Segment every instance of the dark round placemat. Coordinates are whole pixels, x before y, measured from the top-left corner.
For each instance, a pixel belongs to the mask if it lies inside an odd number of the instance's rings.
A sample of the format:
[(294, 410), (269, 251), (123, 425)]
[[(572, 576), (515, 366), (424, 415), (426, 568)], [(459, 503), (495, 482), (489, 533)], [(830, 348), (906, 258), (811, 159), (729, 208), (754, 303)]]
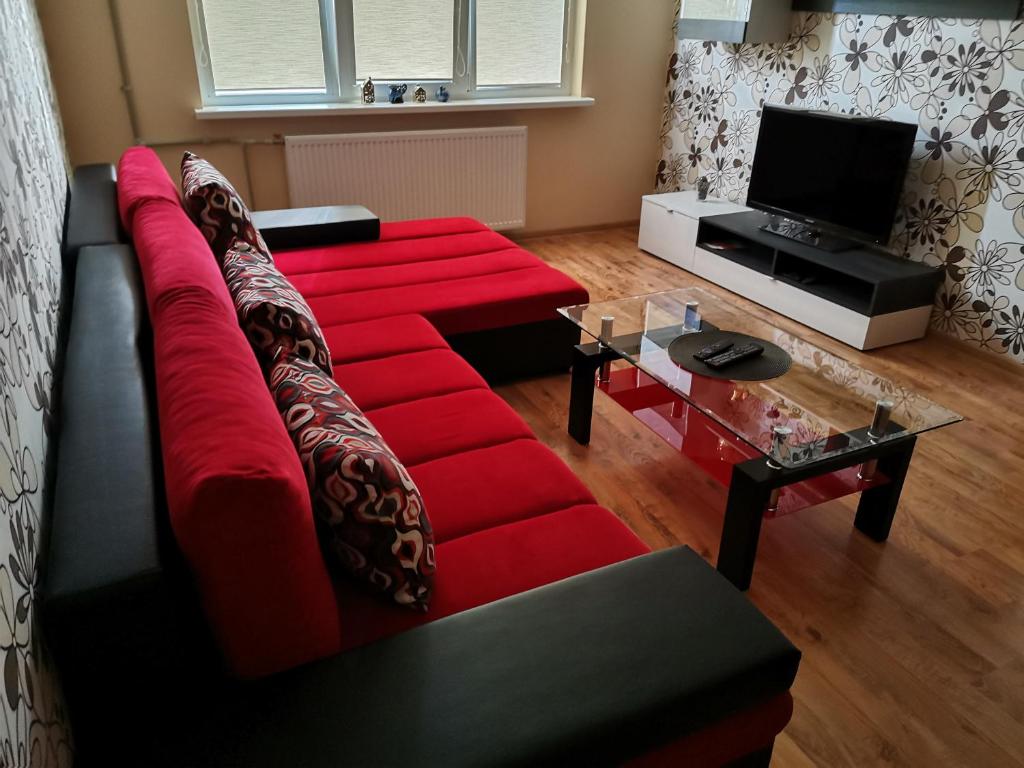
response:
[[(668, 353), (673, 362), (688, 371), (713, 378), (725, 380), (748, 381), (760, 381), (772, 379), (782, 375), (790, 369), (792, 361), (788, 353), (773, 343), (740, 333), (717, 330), (710, 330), (701, 332), (681, 335), (672, 341), (668, 348)], [(764, 347), (764, 352), (757, 357), (748, 359), (719, 370), (714, 370), (693, 357), (694, 353), (714, 343), (725, 340), (733, 342), (735, 347), (750, 342), (755, 342)]]

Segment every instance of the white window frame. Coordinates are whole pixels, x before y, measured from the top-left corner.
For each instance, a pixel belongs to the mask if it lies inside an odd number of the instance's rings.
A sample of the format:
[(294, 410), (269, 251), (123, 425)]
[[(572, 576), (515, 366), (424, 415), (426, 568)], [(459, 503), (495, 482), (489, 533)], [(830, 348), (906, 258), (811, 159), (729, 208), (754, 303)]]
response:
[[(325, 91), (311, 89), (234, 91), (230, 93), (216, 93), (208, 50), (208, 41), (201, 0), (188, 0), (189, 16), (203, 107), (302, 105), (307, 104), (357, 104), (361, 97), (361, 81), (356, 81), (356, 73), (352, 0), (319, 0), (325, 79)], [(447, 85), (452, 101), (568, 96), (572, 93), (576, 48), (577, 0), (565, 0), (560, 83), (547, 84), (514, 84), (494, 86), (478, 86), (476, 82), (476, 35), (475, 0), (454, 0), (453, 75), (452, 79), (416, 80), (373, 80), (379, 86), (405, 82), (411, 87), (423, 85), (432, 99), (437, 86)]]

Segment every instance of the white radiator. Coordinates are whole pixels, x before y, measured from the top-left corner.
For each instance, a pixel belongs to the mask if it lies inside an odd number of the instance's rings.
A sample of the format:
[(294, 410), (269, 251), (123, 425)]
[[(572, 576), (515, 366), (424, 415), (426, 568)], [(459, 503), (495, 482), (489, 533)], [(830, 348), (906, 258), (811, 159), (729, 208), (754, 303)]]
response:
[(458, 216), (471, 216), (498, 230), (525, 227), (527, 127), (498, 127), (486, 128), (300, 136), (285, 136), (288, 185), (292, 207), (349, 204), (364, 205), (384, 220)]

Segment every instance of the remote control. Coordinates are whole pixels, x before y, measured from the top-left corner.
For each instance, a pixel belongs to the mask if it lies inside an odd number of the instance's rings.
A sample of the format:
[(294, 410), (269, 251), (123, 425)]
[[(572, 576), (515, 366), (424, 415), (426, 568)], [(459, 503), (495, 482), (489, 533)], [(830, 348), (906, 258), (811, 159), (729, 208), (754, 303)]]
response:
[(702, 362), (718, 355), (733, 347), (733, 342), (727, 340), (723, 340), (712, 344), (694, 353), (693, 357)]
[(743, 360), (758, 356), (763, 353), (764, 349), (762, 345), (754, 343), (748, 343), (735, 348), (704, 361), (705, 365), (716, 370), (723, 368)]

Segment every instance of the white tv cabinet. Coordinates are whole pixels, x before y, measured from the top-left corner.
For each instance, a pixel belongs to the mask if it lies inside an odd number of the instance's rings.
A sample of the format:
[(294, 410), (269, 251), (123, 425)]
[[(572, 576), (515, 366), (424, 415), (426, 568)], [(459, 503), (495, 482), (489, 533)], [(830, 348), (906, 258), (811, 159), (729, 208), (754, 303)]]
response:
[(865, 247), (832, 253), (761, 230), (768, 215), (741, 205), (717, 199), (698, 200), (694, 191), (644, 196), (642, 203), (639, 248), (729, 290), (861, 350), (870, 349), (923, 337), (926, 333), (936, 290), (943, 280), (940, 270)]

